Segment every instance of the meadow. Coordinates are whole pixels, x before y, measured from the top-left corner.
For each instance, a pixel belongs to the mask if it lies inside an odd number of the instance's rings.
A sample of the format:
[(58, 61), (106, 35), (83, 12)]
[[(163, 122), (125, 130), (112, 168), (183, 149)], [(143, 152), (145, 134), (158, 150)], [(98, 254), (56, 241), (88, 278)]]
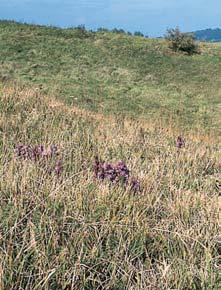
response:
[(40, 87), (44, 93), (64, 101), (68, 104), (95, 111), (105, 114), (128, 115), (136, 118), (138, 115), (150, 120), (156, 120), (160, 118), (177, 124), (180, 128), (199, 129), (206, 131), (215, 130), (220, 134), (221, 130), (221, 93), (220, 89), (221, 85), (220, 65), (221, 59), (221, 44), (210, 44), (204, 43), (200, 44), (201, 54), (188, 57), (186, 55), (173, 53), (164, 40), (143, 38), (108, 32), (90, 32), (80, 29), (67, 29), (21, 24), (14, 22), (0, 21), (0, 78), (4, 81), (12, 81), (16, 80), (29, 85)]
[[(156, 40), (104, 32), (94, 33), (70, 29), (65, 30), (1, 21), (0, 26), (0, 74), (1, 78), (0, 99), (0, 278), (0, 289), (53, 290), (92, 290), (96, 289), (123, 290), (159, 290), (163, 289), (198, 290), (219, 290), (221, 285), (220, 196), (221, 191), (220, 176), (221, 170), (220, 121), (220, 80), (219, 69), (221, 57), (221, 47), (216, 44), (201, 44), (201, 55), (189, 56), (170, 52), (163, 40)], [(120, 179), (111, 179), (116, 172), (99, 179), (96, 169), (96, 158), (105, 162), (104, 167), (122, 160), (127, 165), (125, 171), (140, 184), (136, 191), (120, 174)]]

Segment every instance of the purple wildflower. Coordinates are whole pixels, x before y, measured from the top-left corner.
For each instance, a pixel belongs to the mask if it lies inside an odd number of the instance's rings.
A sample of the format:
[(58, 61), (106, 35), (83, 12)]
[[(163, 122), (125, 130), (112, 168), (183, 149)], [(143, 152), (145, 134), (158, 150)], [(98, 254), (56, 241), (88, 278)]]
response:
[(139, 180), (133, 177), (132, 177), (130, 181), (130, 186), (132, 191), (133, 190), (135, 192), (140, 192), (141, 190), (141, 186)]
[(120, 162), (116, 163), (115, 168), (118, 178), (122, 180), (124, 182), (128, 182), (130, 174), (130, 172), (126, 165), (123, 161), (118, 161)]
[(15, 155), (20, 159), (32, 161), (37, 163), (41, 166), (50, 174), (53, 172), (58, 176), (62, 174), (63, 169), (63, 165), (62, 160), (57, 160), (55, 166), (50, 169), (48, 169), (48, 161), (54, 157), (58, 155), (58, 149), (56, 145), (52, 145), (48, 147), (46, 147), (42, 145), (31, 146), (29, 145), (20, 144), (15, 146)]
[(20, 144), (15, 146), (15, 153), (18, 158), (25, 160), (29, 160), (33, 158), (33, 151), (31, 146), (30, 145), (26, 145)]
[(53, 145), (47, 148), (45, 146), (41, 145), (32, 146), (28, 145), (20, 144), (15, 146), (15, 153), (17, 157), (22, 159), (25, 160), (31, 160), (36, 161), (40, 159), (53, 157), (54, 156), (58, 154), (57, 151), (57, 146)]
[(132, 190), (136, 191), (140, 191), (140, 186), (139, 181), (133, 178), (130, 179), (130, 172), (128, 168), (124, 162), (120, 161), (115, 164), (108, 163), (106, 162), (100, 161), (98, 157), (96, 155), (94, 165), (94, 175), (96, 179), (104, 180), (104, 179), (108, 180), (112, 183), (114, 184), (118, 184), (120, 183), (127, 186), (130, 186)]
[(182, 136), (178, 136), (176, 143), (176, 147), (179, 149), (180, 149), (184, 147), (185, 147), (185, 141)]
[(43, 157), (44, 155), (45, 149), (43, 145), (36, 145), (38, 146), (34, 146), (32, 149), (32, 157), (31, 159), (35, 161), (36, 161)]

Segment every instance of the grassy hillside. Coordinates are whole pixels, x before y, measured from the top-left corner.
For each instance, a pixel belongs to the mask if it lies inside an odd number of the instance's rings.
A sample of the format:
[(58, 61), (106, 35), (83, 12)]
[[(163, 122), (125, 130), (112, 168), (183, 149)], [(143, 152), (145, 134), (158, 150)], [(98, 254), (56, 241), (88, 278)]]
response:
[(41, 87), (43, 92), (63, 100), (68, 104), (73, 104), (83, 108), (104, 113), (132, 115), (156, 120), (160, 118), (165, 121), (169, 120), (177, 124), (181, 127), (192, 128), (202, 128), (206, 130), (213, 129), (220, 133), (221, 129), (221, 76), (220, 72), (221, 56), (221, 45), (215, 44), (201, 44), (202, 54), (190, 57), (184, 55), (171, 53), (164, 41), (111, 33), (96, 33), (88, 32), (77, 29), (62, 29), (28, 25), (2, 21), (0, 21), (0, 76), (3, 81), (15, 80)]
[(107, 32), (94, 33), (78, 29), (62, 29), (20, 24), (1, 20), (0, 25), (0, 275), (0, 290), (42, 290), (166, 290), (170, 289), (187, 290), (219, 290), (221, 285), (220, 264), (220, 238), (221, 148), (220, 144), (221, 122), (221, 46), (217, 44), (201, 44), (201, 55), (188, 56), (171, 52), (164, 41)]
[[(0, 96), (0, 182), (1, 205), (0, 211), (0, 289), (55, 289), (90, 290), (94, 289), (133, 290), (160, 289), (219, 290), (221, 281), (220, 270), (219, 212), (220, 208), (218, 196), (220, 191), (220, 159), (221, 149), (216, 137), (196, 134), (186, 134), (185, 147), (178, 149), (176, 145), (177, 132), (171, 126), (167, 128), (145, 121), (132, 121), (127, 118), (119, 118), (107, 117), (69, 106), (64, 103), (32, 89), (15, 87), (3, 87)], [(95, 179), (93, 166), (95, 155), (108, 162), (124, 160), (131, 172), (140, 181), (141, 191), (135, 192), (121, 183), (113, 184), (107, 180)], [(41, 144), (47, 146), (53, 144), (58, 147), (58, 156), (35, 159), (31, 159), (16, 155), (14, 149), (20, 143), (33, 146)], [(53, 167), (57, 159), (61, 160), (63, 169), (59, 174), (48, 169)]]

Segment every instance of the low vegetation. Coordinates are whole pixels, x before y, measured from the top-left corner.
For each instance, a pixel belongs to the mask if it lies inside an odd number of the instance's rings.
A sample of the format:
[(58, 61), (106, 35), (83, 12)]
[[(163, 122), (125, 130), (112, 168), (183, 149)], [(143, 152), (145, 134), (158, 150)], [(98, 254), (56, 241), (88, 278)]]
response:
[[(205, 289), (218, 290), (221, 283), (219, 257), (219, 223), (220, 159), (221, 149), (217, 137), (183, 132), (185, 139), (177, 138), (178, 134), (172, 122), (166, 129), (159, 123), (150, 123), (145, 120), (134, 120), (122, 117), (114, 118), (68, 106), (33, 89), (3, 86), (0, 96), (0, 149), (0, 179), (1, 204), (0, 211), (1, 228), (0, 245), (0, 289), (165, 289)], [(117, 165), (127, 178), (129, 170), (139, 180), (141, 188), (136, 191), (119, 183), (114, 183), (106, 178), (95, 178), (101, 169), (96, 170), (94, 163), (96, 156), (111, 163), (122, 160), (127, 164), (127, 169), (122, 163)], [(51, 169), (56, 164), (56, 160), (62, 160), (62, 168), (59, 173)]]
[(201, 44), (201, 54), (189, 56), (171, 51), (164, 40), (147, 39), (139, 35), (133, 37), (124, 33), (112, 32), (101, 29), (97, 32), (87, 31), (83, 26), (73, 29), (61, 29), (29, 25), (1, 21), (0, 29), (0, 188), (0, 289), (49, 290), (125, 290), (166, 290), (170, 289), (187, 290), (219, 290), (221, 285), (220, 264), (221, 247), (220, 234), (221, 155), (220, 74), (221, 49), (219, 45)]
[(31, 87), (40, 87), (42, 92), (63, 101), (67, 104), (108, 115), (128, 115), (135, 118), (139, 115), (149, 120), (164, 119), (164, 123), (173, 122), (179, 127), (206, 131), (215, 130), (217, 134), (221, 134), (220, 77), (221, 44), (200, 44), (201, 55), (188, 56), (182, 53), (174, 53), (168, 46), (167, 41), (160, 39), (147, 39), (139, 36), (134, 37), (124, 34), (105, 31), (96, 32), (86, 31), (84, 27), (64, 29), (0, 21), (0, 78), (3, 82), (18, 81)]

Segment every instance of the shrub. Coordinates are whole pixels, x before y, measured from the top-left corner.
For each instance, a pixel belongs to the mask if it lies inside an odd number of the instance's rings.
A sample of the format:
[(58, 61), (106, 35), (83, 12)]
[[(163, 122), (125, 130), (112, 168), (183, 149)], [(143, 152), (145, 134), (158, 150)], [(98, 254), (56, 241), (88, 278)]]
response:
[(93, 33), (92, 32), (87, 30), (85, 26), (86, 25), (80, 25), (74, 28), (75, 32), (75, 36), (78, 38), (79, 38), (83, 39), (88, 38), (93, 36)]
[(176, 28), (167, 30), (167, 33), (165, 38), (169, 41), (169, 47), (173, 50), (177, 52), (177, 51), (181, 51), (186, 53), (190, 55), (197, 53), (199, 53), (199, 48), (197, 43), (193, 34), (189, 33), (184, 33), (180, 31), (178, 27)]
[(103, 32), (101, 33), (109, 32), (109, 30), (108, 29), (103, 27), (99, 27), (97, 30), (97, 32)]
[(126, 34), (126, 33), (123, 29), (119, 29), (116, 28), (112, 29), (112, 32), (118, 34)]
[(144, 34), (139, 31), (135, 31), (134, 34), (134, 36), (144, 37)]

